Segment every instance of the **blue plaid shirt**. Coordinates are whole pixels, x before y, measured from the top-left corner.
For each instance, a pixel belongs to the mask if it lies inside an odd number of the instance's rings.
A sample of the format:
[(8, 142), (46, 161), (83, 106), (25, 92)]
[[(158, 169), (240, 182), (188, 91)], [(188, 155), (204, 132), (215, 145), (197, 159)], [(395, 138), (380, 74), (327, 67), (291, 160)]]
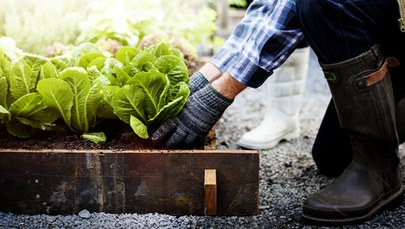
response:
[(238, 81), (250, 87), (257, 88), (273, 73), (273, 70), (280, 66), (294, 50), (299, 43), (304, 40), (303, 35), (297, 24), (295, 17), (295, 0), (255, 0), (249, 7), (244, 18), (235, 28), (221, 49), (212, 57), (211, 62), (224, 72), (228, 72)]

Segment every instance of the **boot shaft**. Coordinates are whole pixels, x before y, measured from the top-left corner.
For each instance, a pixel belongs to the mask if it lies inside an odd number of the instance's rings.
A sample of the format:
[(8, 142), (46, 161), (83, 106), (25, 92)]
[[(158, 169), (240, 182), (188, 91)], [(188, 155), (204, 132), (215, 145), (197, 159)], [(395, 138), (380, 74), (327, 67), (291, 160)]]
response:
[(278, 109), (277, 113), (281, 112), (288, 116), (297, 116), (302, 103), (302, 96), (304, 91), (308, 72), (309, 54), (309, 47), (305, 48), (298, 49), (293, 52), (283, 65), (280, 66), (268, 80), (265, 85), (267, 101), (268, 101), (267, 105), (266, 116), (271, 116), (273, 111)]
[(390, 62), (384, 56), (380, 47), (376, 45), (369, 51), (359, 56), (344, 62), (330, 65), (321, 65), (330, 88), (339, 119), (341, 127), (349, 131), (351, 135), (354, 135), (372, 140), (383, 141), (390, 145), (398, 145), (395, 117), (395, 106), (391, 80), (388, 68)]

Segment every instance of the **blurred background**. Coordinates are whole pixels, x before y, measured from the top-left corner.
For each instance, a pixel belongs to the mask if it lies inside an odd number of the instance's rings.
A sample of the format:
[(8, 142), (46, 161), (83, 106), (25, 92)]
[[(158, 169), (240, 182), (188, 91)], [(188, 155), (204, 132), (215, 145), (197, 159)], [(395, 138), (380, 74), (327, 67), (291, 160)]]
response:
[(109, 51), (114, 52), (120, 45), (139, 46), (159, 41), (165, 41), (177, 46), (181, 46), (186, 53), (195, 57), (203, 55), (210, 55), (217, 47), (221, 45), (224, 37), (229, 33), (236, 21), (242, 17), (245, 10), (251, 1), (247, 0), (172, 0), (168, 1), (162, 0), (122, 0), (118, 1), (108, 0), (87, 1), (73, 0), (0, 0), (0, 36), (12, 38), (15, 42), (16, 47), (26, 52), (48, 56), (60, 55), (68, 48), (84, 42), (92, 42)]

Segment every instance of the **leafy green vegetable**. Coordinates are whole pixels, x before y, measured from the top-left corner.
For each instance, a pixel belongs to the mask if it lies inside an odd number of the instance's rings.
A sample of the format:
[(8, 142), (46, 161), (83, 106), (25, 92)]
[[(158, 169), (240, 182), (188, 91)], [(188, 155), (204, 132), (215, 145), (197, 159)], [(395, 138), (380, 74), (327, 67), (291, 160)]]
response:
[(56, 128), (54, 122), (60, 117), (72, 131), (82, 133), (84, 138), (97, 143), (105, 140), (105, 135), (101, 133), (91, 133), (98, 117), (113, 119), (119, 118), (130, 126), (136, 134), (142, 138), (149, 138), (148, 131), (162, 124), (181, 110), (187, 100), (189, 94), (188, 81), (188, 71), (181, 53), (177, 49), (169, 48), (167, 44), (163, 43), (149, 47), (143, 50), (129, 47), (122, 47), (117, 53), (116, 58), (101, 53), (93, 44), (85, 43), (63, 56), (50, 59), (28, 54), (19, 56), (14, 62), (6, 55), (0, 52), (0, 121), (6, 124), (9, 133), (19, 137), (28, 137), (40, 130), (52, 130)]
[(70, 126), (71, 120), (71, 109), (73, 105), (73, 94), (68, 83), (60, 79), (54, 78), (44, 79), (39, 82), (37, 86), (37, 90), (44, 100), (46, 105), (52, 108), (58, 112), (68, 126)]
[[(125, 85), (117, 89), (110, 102), (114, 112), (120, 119), (129, 124), (136, 134), (142, 138), (148, 138), (148, 128), (153, 128), (158, 126), (178, 113), (184, 105), (189, 95), (188, 82), (188, 72), (187, 68), (182, 60), (175, 51), (171, 50), (166, 44), (163, 43), (158, 45), (149, 47), (136, 55), (130, 60), (121, 61), (129, 65), (122, 68), (126, 70), (115, 69), (115, 72)], [(132, 76), (126, 72), (137, 72)]]
[(41, 76), (46, 77), (53, 77), (56, 75), (52, 72), (53, 66), (47, 59), (38, 56), (30, 55), (22, 55), (14, 62), (6, 55), (0, 53), (1, 72), (0, 81), (0, 121), (5, 123), (8, 132), (15, 136), (25, 138), (30, 136), (40, 130), (53, 130), (56, 126), (52, 123), (60, 117), (50, 112), (50, 108), (46, 106), (41, 96), (35, 90), (36, 85)]
[(136, 48), (125, 46), (124, 46), (120, 48), (116, 54), (116, 59), (119, 61), (124, 65), (128, 65), (130, 60), (132, 60), (136, 55), (140, 53), (140, 52), (141, 51)]
[(59, 79), (44, 79), (39, 82), (37, 88), (38, 92), (44, 99), (48, 106), (52, 107), (55, 111), (59, 113), (67, 125), (73, 130), (83, 133), (87, 133), (95, 125), (96, 114), (99, 104), (103, 97), (101, 90), (103, 86), (102, 81), (98, 80), (90, 81), (89, 75), (87, 73), (83, 68), (77, 68), (70, 67), (61, 72)]
[(93, 142), (97, 144), (97, 143), (104, 142), (106, 141), (106, 137), (104, 133), (102, 132), (94, 132), (92, 133), (88, 133), (81, 135), (81, 137), (88, 140)]

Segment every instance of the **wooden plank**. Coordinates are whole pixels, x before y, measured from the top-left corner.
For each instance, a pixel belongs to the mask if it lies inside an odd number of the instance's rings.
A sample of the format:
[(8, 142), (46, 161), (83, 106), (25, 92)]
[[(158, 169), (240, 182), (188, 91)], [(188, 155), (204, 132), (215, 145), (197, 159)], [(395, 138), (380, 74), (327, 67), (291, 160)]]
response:
[(205, 215), (216, 215), (217, 213), (217, 187), (216, 174), (216, 170), (214, 169), (206, 169), (205, 171), (204, 188), (205, 196), (204, 194), (205, 204)]
[(259, 155), (257, 151), (230, 151), (208, 150), (160, 151), (156, 150), (140, 151), (110, 151), (106, 150), (84, 151), (55, 150), (39, 151), (7, 150), (3, 149), (0, 153), (0, 211), (28, 214), (73, 214), (85, 209), (94, 212), (121, 213), (146, 213), (155, 212), (176, 215), (204, 215), (204, 171), (208, 168), (216, 169), (218, 185), (217, 189), (217, 215), (252, 215), (258, 212)]

